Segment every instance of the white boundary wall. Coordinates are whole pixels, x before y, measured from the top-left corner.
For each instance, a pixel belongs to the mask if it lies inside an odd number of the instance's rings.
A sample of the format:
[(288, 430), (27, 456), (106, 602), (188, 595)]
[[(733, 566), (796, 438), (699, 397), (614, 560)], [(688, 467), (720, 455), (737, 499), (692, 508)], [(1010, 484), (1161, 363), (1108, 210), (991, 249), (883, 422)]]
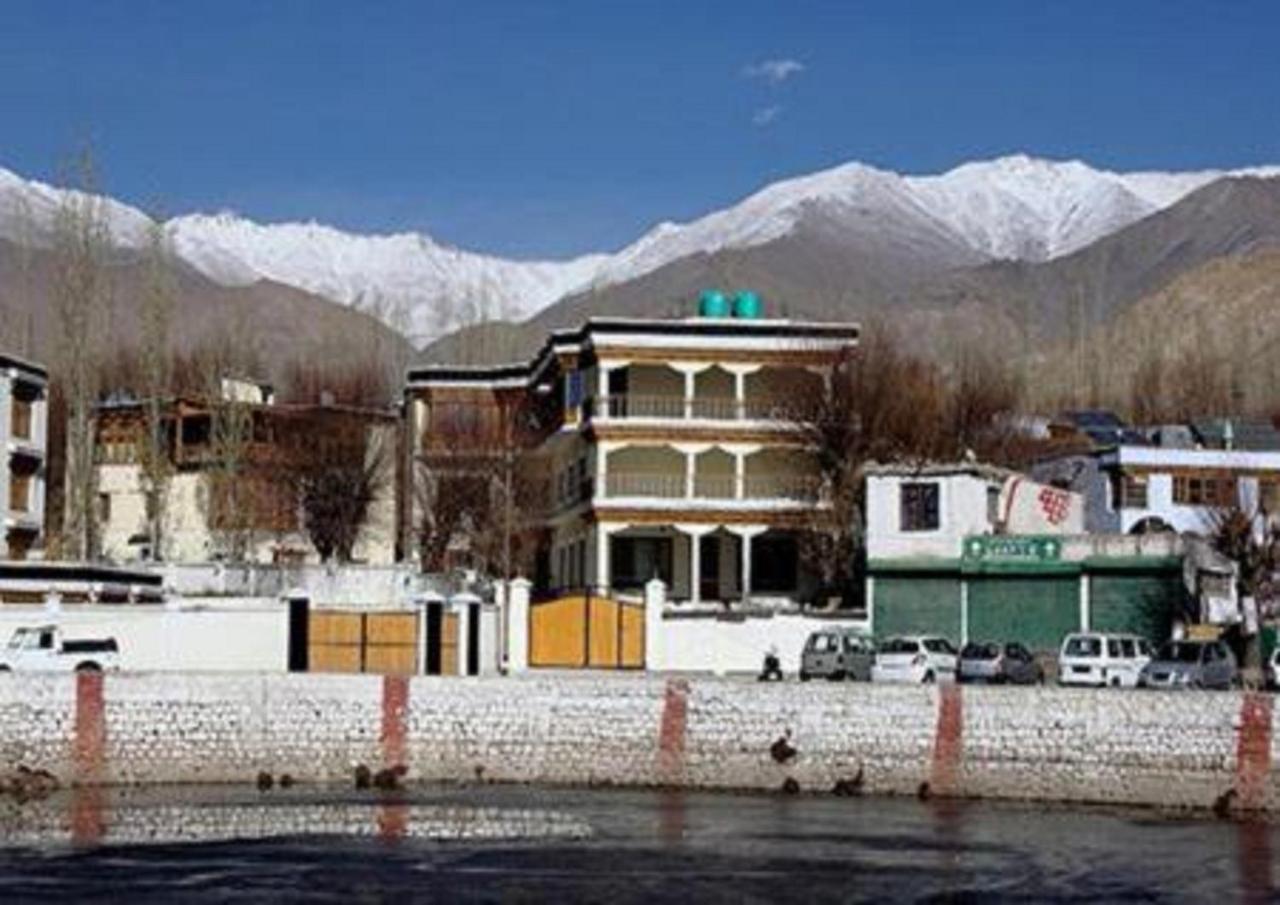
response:
[(271, 598), (214, 598), (163, 605), (106, 605), (66, 604), (59, 606), (6, 605), (0, 608), (0, 643), (6, 643), (16, 627), (58, 624), (69, 638), (116, 638), (121, 669), (133, 671), (242, 671), (285, 670), (287, 666), (288, 634), (288, 606)]

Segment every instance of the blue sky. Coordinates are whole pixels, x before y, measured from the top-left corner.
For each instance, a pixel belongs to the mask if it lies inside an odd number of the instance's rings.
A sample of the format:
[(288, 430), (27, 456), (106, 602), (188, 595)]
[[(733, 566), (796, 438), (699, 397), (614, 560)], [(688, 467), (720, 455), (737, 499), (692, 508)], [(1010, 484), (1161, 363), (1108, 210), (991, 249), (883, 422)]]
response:
[(77, 2), (5, 0), (0, 39), (0, 166), (51, 179), (70, 150), (91, 138), (110, 194), (175, 212), (229, 208), (261, 220), (314, 219), (361, 231), (421, 230), (463, 247), (526, 258), (619, 248), (662, 219), (684, 220), (731, 202), (770, 181), (854, 159), (909, 172), (935, 172), (967, 159), (1021, 151), (1118, 168), (1184, 168), (1280, 162), (1280, 2), (977, 2), (621, 2), (238, 2)]

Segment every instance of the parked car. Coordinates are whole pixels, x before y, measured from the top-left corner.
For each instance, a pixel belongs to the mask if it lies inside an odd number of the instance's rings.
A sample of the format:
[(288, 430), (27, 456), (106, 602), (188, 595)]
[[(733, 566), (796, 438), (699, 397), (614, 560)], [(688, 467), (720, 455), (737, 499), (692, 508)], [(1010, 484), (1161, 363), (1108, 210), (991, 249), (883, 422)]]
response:
[(872, 680), (876, 682), (897, 682), (930, 683), (943, 679), (954, 679), (957, 667), (957, 653), (955, 648), (947, 639), (935, 636), (890, 637), (878, 646), (872, 672)]
[(6, 648), (0, 651), (0, 672), (17, 671), (33, 672), (42, 671), (102, 671), (118, 669), (118, 646), (115, 638), (95, 639), (65, 639), (57, 626), (34, 627), (22, 627), (15, 630)]
[(842, 680), (847, 678), (864, 681), (870, 681), (872, 665), (875, 658), (875, 647), (871, 640), (852, 628), (831, 628), (813, 632), (807, 640), (802, 652), (799, 676), (802, 682), (815, 677)]
[(1026, 647), (1016, 642), (1003, 643), (993, 642), (970, 642), (962, 648), (959, 659), (958, 678), (960, 682), (985, 682), (995, 684), (1038, 684), (1044, 680), (1044, 670)]
[(1100, 687), (1136, 687), (1140, 670), (1151, 660), (1151, 645), (1145, 638), (1135, 635), (1086, 632), (1069, 634), (1064, 638), (1059, 655), (1058, 683), (1064, 685), (1080, 685)]
[(1164, 644), (1157, 654), (1142, 670), (1139, 677), (1139, 686), (1149, 688), (1231, 688), (1238, 678), (1238, 671), (1234, 655), (1224, 642), (1219, 641), (1177, 640)]
[(1269, 687), (1274, 690), (1280, 690), (1280, 645), (1272, 653), (1266, 666), (1264, 679)]

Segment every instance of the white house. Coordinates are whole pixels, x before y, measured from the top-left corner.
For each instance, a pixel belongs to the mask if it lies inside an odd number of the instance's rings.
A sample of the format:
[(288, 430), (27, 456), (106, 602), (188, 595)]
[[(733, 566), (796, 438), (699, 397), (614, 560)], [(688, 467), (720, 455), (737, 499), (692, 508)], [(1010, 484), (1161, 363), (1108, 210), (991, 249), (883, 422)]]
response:
[(48, 405), (47, 400), (48, 375), (44, 368), (23, 360), (0, 354), (0, 559), (26, 559), (42, 548), (45, 511)]
[(866, 471), (867, 556), (874, 560), (915, 557), (955, 558), (961, 554), (965, 539), (977, 535), (1009, 535), (1078, 534), (1084, 531), (1084, 500), (1077, 494), (1042, 484), (1011, 470), (978, 463), (872, 465)]
[(1047, 460), (1036, 465), (1032, 472), (1041, 480), (1078, 491), (1087, 498), (1086, 527), (1093, 532), (1135, 533), (1140, 531), (1169, 530), (1179, 533), (1211, 534), (1217, 513), (1232, 506), (1258, 518), (1258, 524), (1280, 513), (1280, 451), (1185, 448), (1139, 445), (1121, 445), (1085, 454)]
[(1084, 534), (1084, 497), (1001, 468), (968, 462), (918, 466), (906, 464), (871, 467), (867, 477), (867, 532), (869, 621), (876, 636), (933, 633), (960, 643), (971, 641), (1017, 641), (1046, 654), (1055, 650), (1065, 634), (1082, 629), (1141, 632), (1156, 641), (1167, 637), (1175, 620), (1184, 619), (1187, 611), (1179, 538), (1170, 534), (1135, 537)]

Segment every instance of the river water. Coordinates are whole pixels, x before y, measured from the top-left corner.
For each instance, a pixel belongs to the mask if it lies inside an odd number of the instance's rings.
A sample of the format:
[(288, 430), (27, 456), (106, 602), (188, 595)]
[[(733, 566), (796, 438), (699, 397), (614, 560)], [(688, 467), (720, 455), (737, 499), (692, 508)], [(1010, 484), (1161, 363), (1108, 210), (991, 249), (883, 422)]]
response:
[(860, 797), (704, 794), (476, 786), (420, 789), (387, 795), (296, 788), (266, 792), (219, 789), (151, 790), (88, 798), (62, 795), (20, 806), (0, 804), (0, 902), (359, 902), (564, 902), (715, 901), (722, 902), (853, 901), (1280, 902), (1280, 825), (1100, 809)]

